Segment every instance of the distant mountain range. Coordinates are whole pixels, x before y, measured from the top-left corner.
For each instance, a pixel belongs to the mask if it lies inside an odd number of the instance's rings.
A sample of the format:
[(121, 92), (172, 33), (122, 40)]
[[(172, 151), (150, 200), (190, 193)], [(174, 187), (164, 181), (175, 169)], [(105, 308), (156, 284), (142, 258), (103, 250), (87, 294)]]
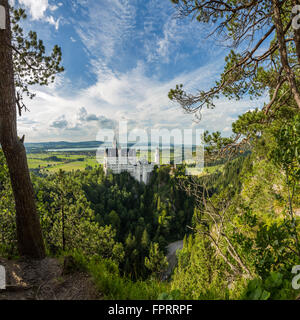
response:
[(27, 151), (44, 151), (50, 149), (62, 149), (91, 148), (97, 148), (104, 143), (101, 141), (93, 141), (77, 142), (73, 142), (59, 141), (57, 142), (49, 142), (29, 143), (25, 143), (25, 147)]
[[(105, 145), (109, 146), (112, 144), (108, 143), (109, 144), (102, 142), (104, 141), (94, 141), (74, 142), (59, 141), (55, 142), (47, 142), (29, 143), (25, 143), (25, 147), (28, 153), (29, 152), (42, 152), (47, 150), (74, 149), (95, 149), (99, 147), (104, 144), (105, 147)], [(143, 147), (147, 147), (147, 143), (139, 143), (135, 144), (131, 143), (128, 143), (127, 147), (131, 147), (135, 145), (136, 148)], [(171, 143), (170, 146), (174, 148), (175, 145)], [(151, 147), (159, 146), (155, 144)], [(122, 148), (122, 144), (120, 144), (121, 146)]]

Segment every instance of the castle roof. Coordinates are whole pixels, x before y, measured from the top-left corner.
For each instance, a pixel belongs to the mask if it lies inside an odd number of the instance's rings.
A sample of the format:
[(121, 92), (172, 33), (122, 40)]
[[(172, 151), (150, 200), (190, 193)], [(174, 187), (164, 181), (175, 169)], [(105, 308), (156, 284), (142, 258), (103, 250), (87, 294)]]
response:
[(106, 148), (105, 152), (108, 158), (109, 157), (120, 157), (118, 156), (125, 157), (136, 157), (136, 150), (134, 149), (126, 148), (120, 149), (122, 148)]

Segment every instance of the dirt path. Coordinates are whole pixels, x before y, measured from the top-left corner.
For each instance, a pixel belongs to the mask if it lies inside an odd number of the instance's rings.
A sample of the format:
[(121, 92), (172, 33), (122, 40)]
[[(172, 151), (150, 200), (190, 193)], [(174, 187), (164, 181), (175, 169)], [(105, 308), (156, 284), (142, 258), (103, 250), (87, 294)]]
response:
[(181, 240), (169, 244), (167, 247), (168, 253), (167, 252), (167, 257), (169, 264), (168, 269), (164, 275), (164, 278), (167, 279), (171, 274), (175, 267), (177, 263), (177, 259), (176, 254), (177, 250), (181, 250), (183, 247), (183, 240)]
[(94, 286), (90, 278), (87, 274), (78, 272), (63, 275), (63, 269), (61, 264), (55, 259), (51, 258), (47, 258), (41, 261), (13, 261), (0, 258), (0, 265), (4, 266), (6, 270), (6, 290), (0, 290), (0, 300), (86, 300), (101, 299), (101, 297)]

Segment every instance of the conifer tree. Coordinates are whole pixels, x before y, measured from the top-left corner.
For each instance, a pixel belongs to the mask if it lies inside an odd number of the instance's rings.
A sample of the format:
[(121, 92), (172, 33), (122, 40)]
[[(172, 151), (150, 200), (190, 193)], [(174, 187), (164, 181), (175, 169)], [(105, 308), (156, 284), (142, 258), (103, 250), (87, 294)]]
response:
[(37, 34), (31, 30), (26, 37), (22, 29), (19, 24), (20, 20), (27, 17), (23, 9), (13, 10), (9, 5), (8, 0), (0, 0), (0, 6), (5, 12), (4, 29), (0, 29), (0, 142), (5, 156), (9, 171), (11, 183), (14, 195), (16, 211), (16, 220), (19, 255), (34, 258), (43, 258), (45, 253), (40, 224), (35, 202), (34, 192), (30, 177), (24, 144), (24, 136), (20, 139), (17, 132), (17, 109), (20, 117), (23, 111), (27, 109), (23, 101), (24, 94), (33, 99), (34, 94), (29, 91), (29, 86), (38, 84), (45, 85), (54, 80), (55, 74), (64, 71), (60, 65), (61, 59), (61, 49), (56, 45), (51, 54), (47, 55), (42, 41), (37, 38)]

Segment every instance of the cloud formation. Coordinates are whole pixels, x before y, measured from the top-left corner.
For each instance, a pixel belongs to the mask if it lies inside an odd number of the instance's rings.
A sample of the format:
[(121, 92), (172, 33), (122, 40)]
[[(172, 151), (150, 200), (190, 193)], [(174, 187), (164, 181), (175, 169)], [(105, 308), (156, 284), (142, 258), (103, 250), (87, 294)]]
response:
[[(52, 92), (47, 88), (44, 92), (38, 91), (36, 100), (30, 101), (31, 117), (33, 123), (20, 122), (19, 126), (21, 131), (29, 131), (31, 140), (42, 141), (62, 139), (73, 141), (95, 140), (99, 130), (114, 128), (119, 120), (128, 120), (129, 130), (150, 128), (185, 129), (196, 127), (211, 131), (221, 130), (226, 134), (230, 134), (231, 124), (238, 115), (250, 109), (263, 104), (263, 100), (253, 102), (248, 99), (237, 102), (221, 99), (217, 101), (215, 110), (204, 109), (201, 123), (193, 123), (193, 117), (184, 113), (178, 106), (169, 101), (167, 96), (168, 90), (178, 83), (185, 83), (191, 88), (198, 86), (205, 86), (208, 79), (213, 79), (216, 75), (210, 64), (191, 73), (183, 74), (170, 81), (163, 82), (147, 77), (144, 72), (144, 68), (141, 66), (125, 74), (111, 75), (102, 80), (98, 80), (96, 84), (86, 89), (82, 89), (76, 96), (66, 98), (56, 92)], [(30, 132), (31, 127), (36, 127), (36, 132)]]
[(87, 12), (83, 19), (77, 22), (75, 29), (86, 47), (93, 56), (103, 56), (107, 60), (114, 56), (115, 52), (126, 39), (129, 39), (134, 31), (135, 17), (136, 11), (134, 5), (135, 1), (129, 0), (103, 0), (101, 1), (90, 1), (86, 7)]
[[(64, 75), (59, 76), (55, 84), (48, 88), (33, 88), (37, 96), (34, 100), (25, 101), (32, 112), (19, 120), (19, 132), (28, 135), (27, 141), (48, 141), (63, 140), (74, 141), (95, 140), (99, 130), (113, 128), (119, 120), (127, 120), (130, 130), (153, 128), (184, 129), (195, 127), (211, 131), (219, 130), (230, 136), (232, 122), (242, 113), (263, 104), (264, 100), (252, 101), (248, 99), (239, 102), (231, 101), (222, 98), (216, 102), (216, 110), (204, 110), (202, 121), (198, 123), (193, 122), (193, 117), (184, 113), (181, 108), (168, 99), (168, 91), (177, 84), (182, 83), (190, 90), (195, 92), (199, 89), (208, 89), (218, 78), (224, 63), (224, 49), (217, 47), (209, 40), (201, 41), (202, 30), (196, 22), (174, 20), (174, 11), (170, 2), (153, 0), (146, 1), (128, 0), (73, 0), (62, 5), (46, 0), (18, 0), (30, 10), (32, 20), (38, 23), (43, 19), (56, 26), (60, 31), (55, 39), (62, 46), (64, 62), (70, 67)], [(75, 88), (74, 82), (85, 84)], [(64, 22), (59, 25), (60, 19)]]
[(12, 3), (14, 6), (17, 1), (21, 7), (25, 7), (29, 12), (32, 20), (41, 20), (50, 24), (54, 26), (57, 31), (59, 27), (59, 25), (60, 19), (55, 20), (53, 16), (51, 15), (47, 15), (46, 12), (48, 10), (52, 12), (54, 12), (58, 7), (62, 5), (62, 3), (60, 3), (52, 5), (49, 4), (48, 0), (13, 0)]
[(49, 5), (48, 2), (48, 0), (18, 0), (20, 4), (25, 6), (25, 7), (29, 9), (31, 15), (33, 20), (38, 20), (44, 18), (44, 15)]
[(50, 127), (61, 129), (63, 129), (67, 127), (68, 125), (68, 123), (65, 117), (65, 115), (63, 115), (59, 117), (50, 124)]

